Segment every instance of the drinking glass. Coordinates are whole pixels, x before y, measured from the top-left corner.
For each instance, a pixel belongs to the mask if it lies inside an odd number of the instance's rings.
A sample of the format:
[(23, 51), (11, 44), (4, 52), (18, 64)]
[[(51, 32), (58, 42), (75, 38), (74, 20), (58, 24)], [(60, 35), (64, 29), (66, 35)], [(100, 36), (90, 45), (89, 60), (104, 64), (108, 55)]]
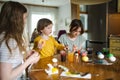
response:
[(61, 59), (62, 62), (65, 62), (66, 60), (66, 52), (64, 51), (60, 51)]
[(109, 48), (103, 48), (102, 50), (104, 55), (110, 54), (109, 53)]
[(74, 52), (68, 52), (68, 60), (69, 62), (73, 62), (74, 60)]
[(93, 59), (93, 55), (94, 57), (93, 52), (93, 48), (87, 48), (88, 56), (90, 59)]

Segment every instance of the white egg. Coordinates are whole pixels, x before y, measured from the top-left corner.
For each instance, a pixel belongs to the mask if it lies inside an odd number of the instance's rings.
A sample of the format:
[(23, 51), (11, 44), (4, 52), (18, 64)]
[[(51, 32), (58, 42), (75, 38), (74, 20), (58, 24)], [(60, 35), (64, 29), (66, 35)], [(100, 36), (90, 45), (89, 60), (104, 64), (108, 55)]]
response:
[(99, 54), (98, 57), (99, 59), (103, 59), (104, 57), (104, 55), (103, 54)]
[(55, 58), (52, 59), (53, 62), (57, 62), (58, 60)]
[(115, 62), (116, 61), (116, 57), (113, 56), (108, 59), (112, 62)]

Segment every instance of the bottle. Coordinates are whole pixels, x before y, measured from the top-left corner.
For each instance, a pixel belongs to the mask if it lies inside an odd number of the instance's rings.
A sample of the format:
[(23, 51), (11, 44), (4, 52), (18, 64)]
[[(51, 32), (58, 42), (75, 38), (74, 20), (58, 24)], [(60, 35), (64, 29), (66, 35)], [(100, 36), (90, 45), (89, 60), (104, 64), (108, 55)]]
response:
[(75, 59), (74, 57), (75, 61), (74, 59), (75, 63), (79, 63), (80, 57), (79, 59), (79, 54), (77, 53), (75, 53)]
[(52, 59), (53, 65), (55, 67), (59, 66), (58, 65), (58, 60), (55, 58)]

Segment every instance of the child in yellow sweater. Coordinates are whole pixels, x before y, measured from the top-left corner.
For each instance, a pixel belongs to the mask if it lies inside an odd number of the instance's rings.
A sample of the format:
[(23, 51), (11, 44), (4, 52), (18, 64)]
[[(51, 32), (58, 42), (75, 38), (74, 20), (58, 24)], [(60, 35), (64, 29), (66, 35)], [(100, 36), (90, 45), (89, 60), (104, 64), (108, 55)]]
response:
[(34, 42), (34, 46), (33, 49), (39, 52), (41, 56), (41, 58), (50, 57), (48, 56), (53, 56), (55, 53), (56, 49), (60, 50), (64, 49), (64, 46), (61, 44), (60, 44), (51, 36), (50, 35), (52, 31), (52, 28), (53, 24), (51, 20), (44, 18), (43, 18), (39, 20), (37, 25), (37, 29), (40, 34), (39, 36), (35, 38)]

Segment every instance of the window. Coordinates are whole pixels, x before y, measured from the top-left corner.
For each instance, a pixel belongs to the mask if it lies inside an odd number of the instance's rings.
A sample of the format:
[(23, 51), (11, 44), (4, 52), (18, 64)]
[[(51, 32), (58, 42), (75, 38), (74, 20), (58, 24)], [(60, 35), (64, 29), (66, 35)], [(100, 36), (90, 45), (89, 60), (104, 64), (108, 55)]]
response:
[(87, 14), (80, 14), (80, 19), (82, 22), (84, 27), (85, 33), (83, 35), (87, 40), (88, 38), (88, 32), (87, 34), (88, 27), (87, 22), (88, 24), (87, 19)]
[(80, 14), (80, 20), (82, 21), (85, 31), (88, 29), (87, 21), (88, 15), (86, 14)]
[(83, 5), (78, 6), (80, 7), (80, 11), (82, 12), (86, 12), (87, 10), (86, 11), (86, 7), (87, 6)]
[(80, 13), (79, 17), (80, 15), (80, 19), (82, 22), (84, 27), (85, 33), (83, 35), (87, 40), (88, 38), (88, 32), (87, 34), (88, 26), (88, 20), (87, 22), (88, 17), (87, 10), (86, 11), (86, 7), (87, 6), (83, 5), (78, 6), (80, 7)]

